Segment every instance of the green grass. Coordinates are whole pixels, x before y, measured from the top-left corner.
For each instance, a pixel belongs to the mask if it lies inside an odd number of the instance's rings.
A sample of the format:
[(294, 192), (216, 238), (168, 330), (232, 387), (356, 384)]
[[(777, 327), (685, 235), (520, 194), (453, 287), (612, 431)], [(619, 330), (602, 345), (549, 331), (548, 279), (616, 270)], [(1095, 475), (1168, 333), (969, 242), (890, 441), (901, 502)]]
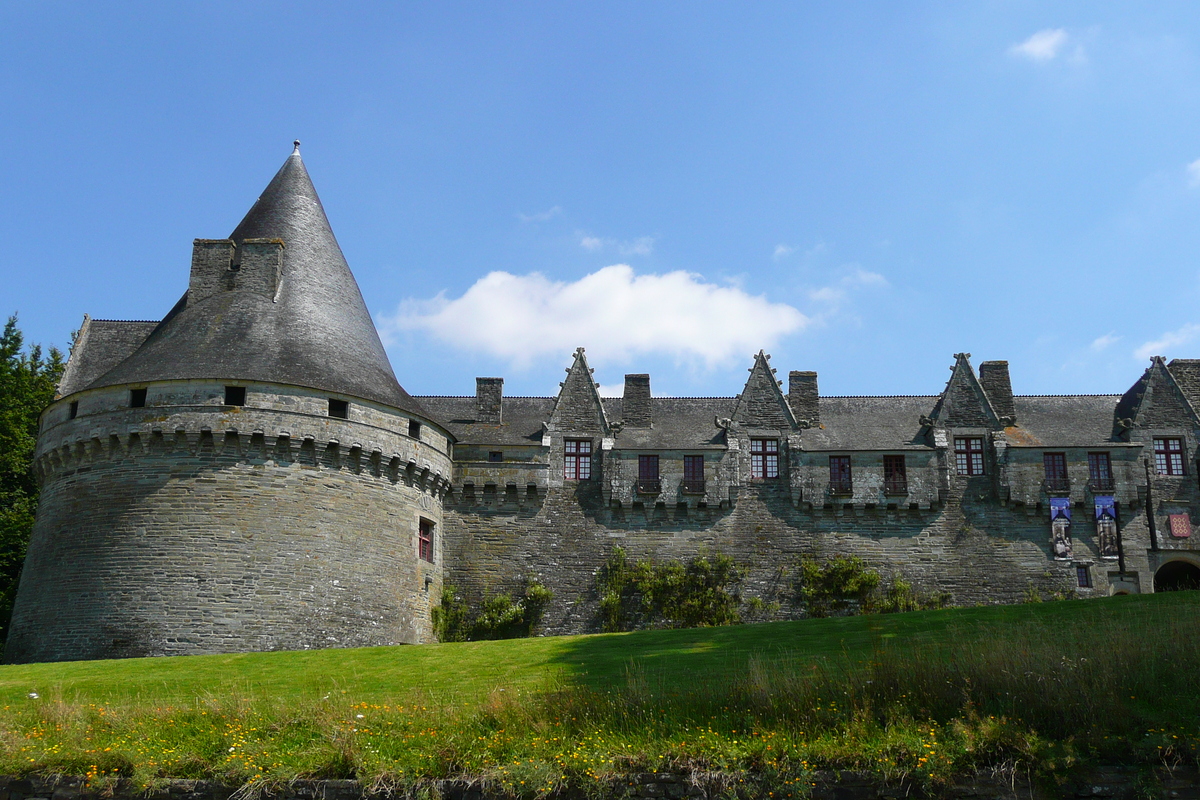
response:
[(1195, 759), (1200, 740), (1200, 592), (709, 628), (423, 646), (10, 666), (0, 667), (0, 773), (84, 773), (100, 785), (118, 776), (146, 785), (168, 777), (212, 777), (239, 783), (347, 776), (412, 789), (436, 778), (478, 776), (518, 794), (535, 795), (629, 771), (667, 768), (726, 774), (753, 773), (779, 787), (801, 787), (818, 767), (867, 769), (890, 779), (946, 780), (956, 772), (983, 767), (1058, 772), (1089, 761), (1116, 760), (1144, 764)]

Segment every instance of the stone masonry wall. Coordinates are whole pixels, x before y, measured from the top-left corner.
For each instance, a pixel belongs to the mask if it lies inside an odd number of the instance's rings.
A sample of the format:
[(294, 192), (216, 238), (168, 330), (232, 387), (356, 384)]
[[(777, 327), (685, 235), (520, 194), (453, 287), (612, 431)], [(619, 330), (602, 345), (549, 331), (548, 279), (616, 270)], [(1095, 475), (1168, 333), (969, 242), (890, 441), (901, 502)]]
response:
[[(448, 486), (449, 455), (407, 434), (407, 418), (392, 428), (274, 408), (160, 404), (155, 407), (111, 409), (56, 422), (62, 409), (52, 407), (40, 441), (36, 467), (43, 481), (42, 498), (22, 578), (5, 656), (17, 662), (389, 644), (430, 640), (429, 600), (441, 594), (442, 495)], [(418, 559), (417, 531), (421, 517), (435, 523), (433, 562)], [(177, 386), (177, 394), (202, 394), (203, 387)]]

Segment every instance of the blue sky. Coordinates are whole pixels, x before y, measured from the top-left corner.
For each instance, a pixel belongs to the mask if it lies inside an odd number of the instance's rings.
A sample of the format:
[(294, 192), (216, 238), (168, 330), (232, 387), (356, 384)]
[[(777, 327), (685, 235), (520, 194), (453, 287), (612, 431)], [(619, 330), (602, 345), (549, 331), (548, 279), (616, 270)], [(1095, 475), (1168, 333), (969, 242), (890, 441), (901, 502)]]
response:
[(650, 372), (656, 395), (732, 395), (740, 390), (755, 350), (765, 347), (781, 377), (790, 369), (818, 370), (824, 394), (933, 394), (941, 390), (956, 351), (1009, 362), (1018, 394), (1121, 392), (1139, 376), (1149, 354), (1200, 358), (1200, 7), (1193, 3), (894, 3), (315, 4), (287, 3), (0, 4), (0, 237), (0, 313), (18, 312), (28, 340), (63, 346), (81, 318), (157, 319), (186, 288), (192, 238), (226, 237), (300, 138), (304, 158), (404, 387), (414, 394), (472, 394), (476, 375), (504, 375), (506, 394), (553, 394), (576, 346), (585, 346), (602, 386), (618, 388), (625, 372)]

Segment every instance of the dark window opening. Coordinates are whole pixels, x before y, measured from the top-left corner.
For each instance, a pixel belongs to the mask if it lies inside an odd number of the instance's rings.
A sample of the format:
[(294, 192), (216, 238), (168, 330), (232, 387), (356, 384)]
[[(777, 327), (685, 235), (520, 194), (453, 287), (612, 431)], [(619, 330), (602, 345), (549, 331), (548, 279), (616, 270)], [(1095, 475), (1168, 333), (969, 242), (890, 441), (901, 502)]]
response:
[(661, 484), (659, 478), (659, 455), (638, 455), (638, 477), (637, 490), (639, 494), (659, 494), (661, 490)]
[(1159, 475), (1177, 476), (1184, 475), (1184, 456), (1182, 438), (1154, 438), (1153, 442), (1154, 446), (1155, 472)]
[(1106, 452), (1088, 453), (1089, 479), (1091, 487), (1094, 491), (1112, 491), (1114, 487), (1111, 467), (1110, 454)]
[(751, 463), (751, 479), (769, 479), (778, 477), (778, 463), (779, 443), (777, 439), (750, 439)]
[(1076, 565), (1077, 581), (1078, 588), (1091, 588), (1092, 586), (1089, 567), (1086, 565)]
[(147, 389), (143, 388), (139, 389), (130, 389), (130, 407), (135, 408), (140, 408), (145, 407), (147, 396)]
[(884, 492), (888, 495), (904, 495), (908, 493), (907, 485), (905, 455), (885, 455), (883, 459), (884, 475)]
[(591, 462), (592, 444), (591, 440), (564, 439), (564, 478), (568, 480), (589, 480), (591, 476)]
[(849, 456), (830, 456), (829, 460), (830, 470), (830, 492), (836, 494), (850, 494), (852, 490), (851, 461)]
[(433, 564), (434, 558), (433, 540), (434, 530), (434, 522), (421, 518), (419, 522), (418, 549), (419, 558)]
[(704, 459), (703, 455), (686, 455), (684, 459), (684, 478), (683, 493), (688, 494), (705, 494)]
[(227, 406), (244, 406), (246, 402), (246, 388), (239, 386), (225, 386), (225, 400), (224, 404)]
[(349, 404), (348, 401), (330, 398), (328, 402), (328, 416), (333, 418), (348, 419)]
[(494, 463), (503, 462), (503, 451), (490, 451), (488, 455), (488, 461)]
[(955, 456), (956, 470), (959, 475), (974, 476), (984, 475), (983, 441), (982, 437), (955, 437)]
[(412, 438), (419, 439), (421, 434), (421, 423), (416, 420), (410, 420), (408, 424), (408, 435)]
[(71, 401), (69, 408), (69, 418), (74, 420), (77, 416), (78, 412), (78, 401)]
[(1069, 482), (1067, 472), (1065, 453), (1044, 453), (1043, 458), (1044, 462), (1045, 482), (1047, 490), (1051, 492), (1064, 492), (1069, 490)]

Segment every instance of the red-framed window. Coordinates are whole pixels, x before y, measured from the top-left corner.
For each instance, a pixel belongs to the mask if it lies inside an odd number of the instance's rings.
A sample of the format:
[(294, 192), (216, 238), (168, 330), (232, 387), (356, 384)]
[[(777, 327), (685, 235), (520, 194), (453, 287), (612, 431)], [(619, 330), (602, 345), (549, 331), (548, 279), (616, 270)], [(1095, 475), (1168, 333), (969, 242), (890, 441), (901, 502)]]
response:
[(639, 477), (640, 480), (657, 480), (659, 477), (659, 455), (638, 455)]
[(778, 461), (779, 443), (778, 439), (750, 439), (751, 465), (751, 479), (778, 478)]
[(984, 474), (983, 437), (954, 437), (956, 470), (958, 475), (976, 476)]
[(564, 439), (564, 478), (568, 480), (587, 480), (591, 479), (592, 443), (591, 439)]
[(1153, 438), (1155, 466), (1156, 474), (1174, 476), (1185, 475), (1184, 462), (1183, 440), (1179, 438)]
[(896, 495), (907, 494), (906, 464), (904, 455), (885, 455), (883, 459), (884, 477), (884, 488), (885, 494)]
[(683, 492), (691, 494), (702, 494), (705, 490), (704, 465), (704, 457), (700, 455), (684, 455), (684, 477)]
[(851, 460), (849, 456), (829, 456), (830, 480), (830, 492), (837, 494), (848, 494), (852, 492)]
[(434, 532), (434, 523), (422, 517), (419, 521), (418, 542), (418, 552), (419, 558), (433, 564), (434, 558), (433, 540)]
[(1094, 452), (1088, 454), (1089, 480), (1092, 489), (1098, 491), (1111, 491), (1114, 487), (1112, 474), (1110, 454), (1106, 452)]
[(1065, 453), (1044, 453), (1043, 457), (1046, 487), (1051, 491), (1064, 491), (1069, 489)]

